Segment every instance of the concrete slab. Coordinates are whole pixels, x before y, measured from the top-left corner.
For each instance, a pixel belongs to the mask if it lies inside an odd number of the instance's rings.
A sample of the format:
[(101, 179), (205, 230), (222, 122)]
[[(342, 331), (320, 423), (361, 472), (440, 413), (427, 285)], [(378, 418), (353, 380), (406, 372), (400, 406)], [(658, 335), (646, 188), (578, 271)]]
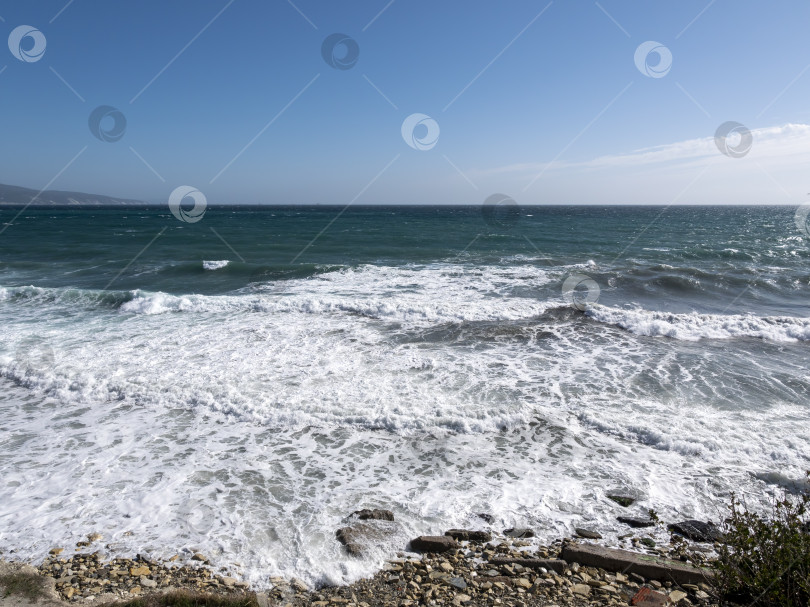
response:
[(608, 548), (591, 544), (583, 544), (571, 542), (564, 546), (562, 552), (562, 558), (569, 563), (577, 562), (581, 565), (600, 567), (609, 571), (627, 573), (635, 573), (649, 579), (664, 581), (669, 580), (677, 584), (690, 583), (694, 584), (705, 582), (711, 578), (711, 572), (705, 569), (701, 569), (679, 562), (648, 555), (623, 550)]

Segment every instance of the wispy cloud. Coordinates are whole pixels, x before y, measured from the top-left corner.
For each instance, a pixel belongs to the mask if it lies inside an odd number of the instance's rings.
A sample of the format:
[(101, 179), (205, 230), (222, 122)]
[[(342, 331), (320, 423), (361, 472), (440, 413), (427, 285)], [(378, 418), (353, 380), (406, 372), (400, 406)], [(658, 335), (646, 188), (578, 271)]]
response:
[[(810, 165), (810, 124), (789, 124), (751, 129), (752, 143), (749, 152), (740, 158), (724, 155), (718, 148), (713, 135), (595, 157), (582, 161), (526, 162), (484, 169), (465, 168), (465, 173), (483, 191), (519, 192), (527, 180), (542, 172), (542, 177), (531, 191), (517, 196), (519, 204), (711, 204), (797, 204), (806, 199), (805, 195), (810, 189), (807, 169)], [(727, 143), (733, 148), (740, 143), (731, 136)], [(457, 175), (448, 173), (448, 179), (457, 180)]]
[[(666, 165), (697, 163), (714, 159), (720, 154), (713, 136), (687, 140), (634, 150), (629, 152), (601, 156), (587, 161), (575, 162), (534, 163), (530, 162), (513, 164), (482, 171), (481, 175), (518, 174), (545, 171), (616, 169), (644, 170)], [(761, 163), (778, 160), (807, 166), (807, 156), (810, 156), (810, 124), (792, 124), (752, 129), (753, 145), (748, 157)]]

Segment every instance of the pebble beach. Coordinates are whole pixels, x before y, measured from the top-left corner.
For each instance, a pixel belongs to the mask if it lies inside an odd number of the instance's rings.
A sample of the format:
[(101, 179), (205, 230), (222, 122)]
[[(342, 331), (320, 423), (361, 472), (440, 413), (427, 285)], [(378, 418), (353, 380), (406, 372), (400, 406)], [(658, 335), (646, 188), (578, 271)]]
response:
[[(601, 547), (596, 532), (577, 528), (574, 538), (563, 538), (548, 545), (537, 545), (532, 529), (507, 529), (497, 533), (483, 525), (481, 530), (452, 529), (443, 535), (415, 537), (372, 576), (347, 585), (312, 588), (298, 578), (269, 577), (259, 588), (239, 579), (238, 572), (212, 566), (205, 554), (186, 547), (170, 558), (159, 560), (138, 554), (131, 558), (105, 557), (110, 548), (100, 534), (91, 534), (71, 548), (57, 547), (35, 568), (26, 565), (26, 570), (41, 577), (56, 599), (70, 604), (95, 605), (127, 601), (155, 593), (187, 592), (255, 598), (259, 606), (346, 605), (360, 607), (409, 607), (419, 605), (579, 606), (590, 605), (720, 605), (712, 593), (709, 567), (717, 544), (707, 541), (696, 542), (674, 530), (667, 545), (656, 545), (639, 527), (620, 542), (629, 550)], [(389, 510), (360, 510), (346, 517), (347, 526), (337, 529), (334, 540), (343, 544), (347, 559), (362, 558), (366, 550), (392, 533), (397, 523)], [(602, 567), (578, 563), (577, 555), (592, 553), (598, 558), (615, 557)], [(685, 533), (700, 532), (700, 523), (693, 521), (698, 529), (686, 526)], [(701, 530), (713, 531), (710, 524)]]

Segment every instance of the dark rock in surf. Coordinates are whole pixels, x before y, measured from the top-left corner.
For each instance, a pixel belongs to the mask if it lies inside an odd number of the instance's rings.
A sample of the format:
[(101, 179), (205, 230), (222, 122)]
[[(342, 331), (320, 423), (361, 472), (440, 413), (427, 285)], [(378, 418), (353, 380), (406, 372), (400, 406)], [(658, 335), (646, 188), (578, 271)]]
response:
[(370, 548), (380, 544), (395, 534), (400, 527), (394, 523), (394, 516), (391, 511), (379, 509), (364, 509), (353, 512), (347, 519), (350, 525), (336, 530), (336, 539), (345, 546), (347, 553), (353, 556), (361, 556), (367, 553)]
[(636, 500), (636, 498), (632, 496), (624, 494), (615, 493), (613, 494), (608, 494), (607, 497), (613, 501), (624, 507), (628, 507), (633, 504)]
[(655, 526), (655, 522), (651, 519), (647, 518), (642, 518), (619, 516), (617, 520), (631, 527), (636, 528), (643, 528)]
[(351, 516), (355, 516), (360, 520), (375, 520), (394, 521), (394, 515), (392, 511), (380, 509), (364, 509), (353, 512)]
[(526, 528), (511, 528), (503, 531), (504, 535), (514, 538), (531, 538), (535, 536), (535, 532), (530, 529)]
[(602, 539), (602, 535), (597, 532), (583, 528), (576, 528), (575, 532), (578, 537), (588, 539)]
[(475, 530), (452, 529), (445, 532), (445, 536), (449, 536), (458, 541), (488, 542), (491, 541), (492, 537), (491, 533), (487, 531)]
[(714, 542), (722, 539), (722, 534), (719, 528), (713, 522), (703, 522), (695, 520), (689, 520), (680, 522), (669, 524), (668, 529), (693, 541), (700, 542)]
[(371, 523), (356, 523), (350, 526), (341, 528), (336, 531), (336, 538), (341, 544), (345, 546), (347, 553), (353, 556), (362, 556), (366, 554), (369, 549), (382, 543), (396, 533), (397, 527), (388, 521), (374, 521)]

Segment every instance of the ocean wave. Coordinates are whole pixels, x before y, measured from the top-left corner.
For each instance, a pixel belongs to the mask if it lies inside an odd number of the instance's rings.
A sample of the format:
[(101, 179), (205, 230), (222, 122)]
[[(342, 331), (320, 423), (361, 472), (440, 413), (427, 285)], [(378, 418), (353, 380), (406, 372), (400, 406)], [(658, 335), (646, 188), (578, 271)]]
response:
[(218, 270), (226, 267), (231, 262), (228, 260), (203, 260), (202, 265), (204, 270), (211, 271)]
[(213, 296), (191, 295), (176, 296), (160, 292), (154, 293), (135, 291), (131, 299), (120, 306), (120, 312), (149, 315), (188, 312), (199, 313), (250, 312), (280, 314), (284, 313), (319, 314), (343, 313), (375, 319), (405, 322), (510, 321), (537, 318), (552, 307), (555, 303), (526, 298), (507, 300), (478, 301), (428, 300), (418, 297), (387, 298), (371, 296), (350, 298), (334, 296), (316, 296), (300, 294), (272, 295)]
[(70, 307), (79, 306), (92, 308), (97, 307), (109, 307), (116, 308), (133, 297), (132, 292), (125, 291), (78, 289), (80, 288), (51, 288), (28, 285), (15, 287), (0, 287), (0, 302), (17, 302), (34, 303), (44, 305), (60, 305)]
[(752, 315), (684, 314), (650, 311), (642, 309), (627, 310), (602, 306), (596, 306), (587, 312), (588, 317), (600, 322), (620, 327), (636, 335), (659, 337), (667, 337), (680, 340), (693, 341), (709, 339), (757, 338), (778, 342), (810, 341), (810, 318), (784, 317), (759, 317)]

